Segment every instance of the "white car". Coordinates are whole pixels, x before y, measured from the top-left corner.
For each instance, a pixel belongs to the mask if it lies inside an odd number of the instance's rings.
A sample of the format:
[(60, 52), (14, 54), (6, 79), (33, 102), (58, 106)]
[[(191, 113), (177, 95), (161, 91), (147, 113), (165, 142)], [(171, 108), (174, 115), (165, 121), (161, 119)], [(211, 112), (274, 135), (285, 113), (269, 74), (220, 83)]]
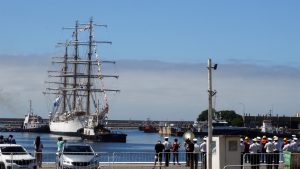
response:
[(56, 165), (57, 163), (57, 168), (66, 169), (97, 169), (99, 161), (98, 160), (98, 154), (96, 154), (90, 145), (84, 144), (66, 144), (68, 145), (64, 145), (64, 146), (61, 153), (57, 155), (57, 160)]
[(35, 158), (30, 154), (26, 151), (26, 150), (22, 145), (14, 144), (0, 144), (0, 169), (25, 169), (23, 168), (30, 169), (36, 169), (37, 167)]

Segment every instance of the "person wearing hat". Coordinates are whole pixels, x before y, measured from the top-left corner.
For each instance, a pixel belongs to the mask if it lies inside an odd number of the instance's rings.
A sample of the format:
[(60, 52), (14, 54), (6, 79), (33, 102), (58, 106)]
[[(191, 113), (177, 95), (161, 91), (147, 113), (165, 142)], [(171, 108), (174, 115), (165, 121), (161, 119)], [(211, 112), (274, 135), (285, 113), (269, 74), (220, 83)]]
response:
[(281, 149), (283, 149), (284, 145), (288, 144), (287, 143), (287, 138), (285, 138), (287, 137), (283, 138), (283, 143)]
[(180, 143), (179, 145), (178, 140), (179, 139), (175, 138), (173, 143), (172, 144), (173, 159), (173, 163), (175, 166), (175, 160), (179, 166), (180, 165), (178, 155), (178, 151), (180, 147)]
[(254, 138), (252, 139), (252, 143), (249, 148), (250, 157), (251, 169), (256, 169), (258, 164), (259, 158), (256, 157), (259, 157), (257, 153), (258, 153), (258, 149), (259, 149), (258, 145), (256, 144), (257, 140), (258, 139)]
[(249, 163), (250, 162), (249, 149), (250, 145), (249, 142), (249, 138), (246, 136), (244, 140), (245, 149), (244, 150), (245, 156), (245, 160), (244, 158), (245, 162)]
[(206, 169), (206, 153), (207, 149), (206, 138), (205, 136), (203, 139), (203, 141), (200, 145), (201, 156), (202, 158), (202, 168), (205, 169)]
[(278, 141), (278, 137), (276, 136), (274, 136), (274, 144), (275, 148), (274, 153), (274, 168), (277, 169), (278, 169), (279, 165), (279, 161), (281, 149), (280, 143)]
[(293, 152), (297, 152), (298, 150), (298, 142), (297, 144), (298, 138), (297, 137), (293, 137), (293, 139), (290, 144), (291, 151)]
[(261, 144), (261, 139), (258, 135), (256, 138), (256, 144), (258, 148), (257, 153), (258, 162), (261, 162), (262, 158), (262, 152), (264, 148)]
[(291, 152), (291, 146), (290, 145), (291, 141), (292, 140), (288, 139), (286, 144), (284, 146), (282, 150), (284, 151), (288, 151)]
[(193, 139), (194, 145), (194, 168), (197, 169), (198, 167), (199, 155), (201, 152), (200, 146), (197, 142), (197, 139), (195, 138)]
[(241, 163), (242, 167), (240, 168), (243, 168), (243, 161), (245, 160), (243, 160), (245, 148), (245, 146), (243, 142), (243, 140), (244, 139), (240, 138), (240, 143), (241, 157)]
[(169, 166), (171, 147), (171, 143), (167, 140), (170, 138), (166, 137), (165, 136), (165, 141), (163, 142), (164, 148), (165, 162), (165, 166), (168, 167)]
[(193, 141), (189, 141), (186, 148), (187, 161), (188, 159), (187, 163), (187, 167), (188, 166), (192, 169), (194, 168), (194, 154), (193, 156), (194, 152), (194, 145)]
[(268, 138), (268, 141), (265, 145), (266, 153), (266, 157), (267, 169), (272, 169), (273, 158), (273, 154), (275, 149), (275, 147), (272, 141), (272, 138)]
[(155, 161), (153, 169), (155, 167), (157, 162), (159, 161), (159, 164), (162, 165), (162, 154), (164, 150), (164, 145), (160, 142), (162, 141), (158, 140), (155, 146)]
[(14, 135), (9, 135), (9, 137), (7, 139), (7, 143), (10, 144), (16, 144), (16, 142), (13, 136)]
[(267, 142), (267, 137), (264, 135), (261, 140), (262, 151), (260, 152), (262, 153), (261, 156), (260, 161), (263, 163), (265, 163), (266, 159), (266, 151), (265, 146)]

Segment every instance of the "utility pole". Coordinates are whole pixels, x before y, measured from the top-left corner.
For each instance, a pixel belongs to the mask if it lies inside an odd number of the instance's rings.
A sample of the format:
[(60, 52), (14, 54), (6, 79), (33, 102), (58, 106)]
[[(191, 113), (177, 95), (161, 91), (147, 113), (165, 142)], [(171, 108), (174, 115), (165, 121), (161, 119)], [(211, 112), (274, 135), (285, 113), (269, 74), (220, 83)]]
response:
[(212, 81), (211, 68), (213, 68), (215, 71), (217, 68), (217, 64), (216, 64), (212, 67), (211, 60), (209, 57), (208, 62), (208, 97), (208, 142), (207, 146), (208, 148), (207, 165), (207, 169), (212, 169), (212, 135), (213, 131), (212, 126), (212, 112), (213, 114), (212, 107), (212, 98), (216, 93), (216, 92), (212, 90)]

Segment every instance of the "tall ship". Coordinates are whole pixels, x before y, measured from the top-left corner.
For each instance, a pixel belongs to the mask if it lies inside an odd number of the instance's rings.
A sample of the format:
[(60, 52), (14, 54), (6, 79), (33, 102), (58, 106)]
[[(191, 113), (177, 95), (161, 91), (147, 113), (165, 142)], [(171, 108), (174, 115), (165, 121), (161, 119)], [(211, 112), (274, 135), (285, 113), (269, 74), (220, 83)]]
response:
[[(115, 64), (115, 61), (111, 61), (103, 60), (98, 53), (97, 47), (99, 43), (105, 43), (112, 44), (108, 41), (96, 41), (94, 27), (108, 27), (104, 25), (93, 24), (93, 18), (91, 18), (88, 23), (80, 23), (76, 20), (75, 27), (67, 27), (62, 29), (72, 30), (72, 35), (69, 40), (63, 43), (58, 43), (58, 46), (63, 47), (65, 51), (64, 56), (54, 57), (52, 58), (52, 62), (55, 67), (55, 70), (48, 71), (48, 76), (51, 80), (45, 82), (49, 85), (44, 93), (49, 96), (52, 96), (50, 100), (54, 100), (52, 106), (52, 110), (49, 114), (49, 125), (51, 133), (78, 136), (82, 136), (84, 132), (84, 128), (90, 128), (95, 129), (100, 127), (104, 129), (106, 128), (107, 120), (107, 116), (109, 109), (107, 94), (110, 92), (117, 92), (120, 90), (106, 88), (104, 79), (113, 78), (118, 78), (118, 75), (109, 75), (103, 74), (102, 68), (103, 64)], [(89, 119), (93, 119), (92, 123)]]
[(27, 115), (25, 115), (25, 117), (22, 128), (22, 131), (27, 132), (35, 132), (44, 133), (48, 133), (50, 132), (49, 127), (46, 121), (41, 118), (43, 117), (37, 116), (39, 115), (33, 113), (32, 105), (32, 101), (30, 99), (29, 103), (30, 101), (29, 111)]

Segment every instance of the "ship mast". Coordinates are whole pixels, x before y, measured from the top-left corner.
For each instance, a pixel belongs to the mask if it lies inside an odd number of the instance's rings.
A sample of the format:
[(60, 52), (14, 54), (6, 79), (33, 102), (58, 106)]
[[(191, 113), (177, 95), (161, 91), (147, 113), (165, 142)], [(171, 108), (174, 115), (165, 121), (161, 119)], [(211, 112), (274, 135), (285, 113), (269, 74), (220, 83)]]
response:
[[(78, 26), (79, 24), (77, 19), (75, 27), (75, 42), (74, 46), (75, 50), (74, 61), (74, 70), (73, 74), (74, 72), (73, 83), (73, 88), (76, 88), (77, 84), (77, 68), (78, 52)], [(73, 102), (72, 109), (75, 110), (76, 108), (76, 98), (77, 90), (74, 90), (73, 93)]]
[[(68, 58), (68, 43), (67, 40), (65, 44), (65, 48), (64, 63), (63, 74), (66, 75), (68, 70), (68, 66), (67, 62)], [(66, 92), (68, 91), (63, 90), (63, 109), (62, 107), (63, 112), (66, 112)], [(63, 85), (65, 89), (67, 86), (67, 78), (65, 75), (64, 78)]]
[(90, 113), (90, 85), (91, 81), (90, 83), (91, 75), (91, 68), (92, 52), (92, 46), (93, 38), (92, 34), (93, 30), (93, 18), (91, 18), (89, 24), (89, 36), (88, 53), (88, 65), (87, 76), (88, 74), (87, 83), (87, 95), (86, 110), (86, 114), (89, 115)]

